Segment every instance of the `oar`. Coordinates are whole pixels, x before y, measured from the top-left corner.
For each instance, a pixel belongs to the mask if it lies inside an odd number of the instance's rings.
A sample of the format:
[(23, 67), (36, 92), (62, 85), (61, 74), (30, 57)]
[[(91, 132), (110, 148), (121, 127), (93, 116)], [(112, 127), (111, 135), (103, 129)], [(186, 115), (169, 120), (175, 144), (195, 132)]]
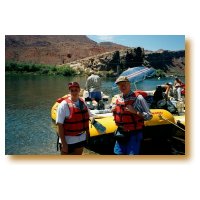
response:
[(90, 119), (91, 123), (91, 127), (93, 125), (97, 131), (101, 134), (105, 134), (106, 128), (107, 127), (105, 127), (100, 123), (93, 118), (91, 121)]

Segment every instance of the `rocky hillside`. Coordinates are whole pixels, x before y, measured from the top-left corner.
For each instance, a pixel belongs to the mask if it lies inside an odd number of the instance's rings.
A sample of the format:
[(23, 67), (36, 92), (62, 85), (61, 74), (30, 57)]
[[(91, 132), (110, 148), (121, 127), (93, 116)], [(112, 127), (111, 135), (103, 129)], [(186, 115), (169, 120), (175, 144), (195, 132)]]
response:
[(14, 61), (44, 64), (61, 65), (65, 65), (67, 64), (79, 72), (87, 73), (93, 69), (99, 72), (102, 72), (102, 75), (109, 74), (112, 76), (123, 71), (130, 67), (140, 66), (143, 65), (148, 67), (152, 67), (165, 74), (184, 75), (185, 61), (185, 51), (168, 51), (161, 49), (154, 51), (149, 51), (139, 47), (135, 48), (130, 48), (110, 42), (105, 42), (97, 43), (91, 40), (87, 36), (81, 35), (61, 35), (57, 36), (53, 35), (27, 35), (25, 36), (21, 35), (17, 36), (11, 35), (5, 36), (5, 55), (6, 61)]
[(156, 69), (160, 69), (164, 71), (165, 73), (175, 75), (179, 75), (184, 76), (185, 74), (185, 52), (184, 50), (180, 51), (165, 51), (163, 50), (159, 52), (155, 52), (146, 54), (144, 61), (144, 65), (153, 67)]
[(112, 76), (122, 72), (130, 67), (134, 67), (144, 65), (142, 66), (152, 67), (156, 69), (164, 74), (176, 75), (180, 75), (184, 76), (185, 70), (185, 51), (169, 51), (159, 50), (155, 52), (151, 51), (147, 51), (142, 48), (138, 47), (136, 48), (128, 48), (123, 50), (110, 52), (89, 57), (69, 63), (70, 66), (78, 70), (82, 69), (83, 70), (87, 71), (92, 69), (99, 72), (104, 71), (109, 72)]
[(68, 63), (80, 59), (108, 52), (124, 49), (127, 47), (109, 42), (108, 43), (104, 42), (99, 44), (91, 40), (87, 36), (81, 35), (61, 35), (57, 36), (53, 35), (7, 35), (5, 38), (5, 55), (6, 61), (11, 60), (13, 61), (28, 62), (44, 64), (51, 64), (58, 65)]

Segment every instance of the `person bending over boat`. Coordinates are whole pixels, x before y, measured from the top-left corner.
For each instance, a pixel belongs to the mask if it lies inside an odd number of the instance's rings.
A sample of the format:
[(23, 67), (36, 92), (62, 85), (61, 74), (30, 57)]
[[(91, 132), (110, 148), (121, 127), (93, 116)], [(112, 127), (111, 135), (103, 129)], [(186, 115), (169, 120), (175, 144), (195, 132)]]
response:
[(174, 99), (173, 87), (171, 82), (170, 82), (163, 85), (159, 85), (157, 86), (153, 96), (153, 100), (150, 105), (150, 108), (153, 109), (164, 109), (169, 111), (170, 113), (177, 114), (177, 109), (173, 103), (172, 104), (171, 100)]
[(85, 87), (86, 89), (89, 93), (89, 98), (98, 102), (102, 99), (101, 92), (101, 79), (97, 74), (96, 76), (95, 72), (91, 72), (89, 77), (88, 78), (86, 82), (86, 86)]
[(122, 76), (117, 79), (115, 83), (118, 85), (119, 89), (123, 94), (119, 95), (116, 101), (116, 105), (112, 109), (114, 117), (115, 122), (118, 127), (115, 133), (116, 141), (114, 148), (114, 153), (118, 155), (136, 155), (140, 153), (140, 147), (143, 136), (144, 120), (151, 120), (152, 116), (147, 103), (142, 95), (141, 95), (136, 92), (132, 92), (130, 83), (127, 77)]
[(167, 83), (163, 85), (158, 85), (156, 88), (154, 95), (154, 102), (155, 100), (157, 104), (157, 101), (164, 99), (168, 99), (168, 98), (173, 96), (173, 86), (171, 82), (170, 82), (168, 83)]
[(76, 82), (72, 82), (68, 84), (69, 92), (70, 90), (70, 95), (59, 104), (57, 112), (56, 124), (58, 125), (58, 131), (61, 141), (61, 155), (65, 155), (69, 154), (76, 155), (81, 155), (83, 151), (83, 148), (86, 142), (86, 138), (89, 137), (89, 116), (90, 114), (88, 109), (85, 103), (82, 98), (79, 97), (80, 89), (80, 85)]

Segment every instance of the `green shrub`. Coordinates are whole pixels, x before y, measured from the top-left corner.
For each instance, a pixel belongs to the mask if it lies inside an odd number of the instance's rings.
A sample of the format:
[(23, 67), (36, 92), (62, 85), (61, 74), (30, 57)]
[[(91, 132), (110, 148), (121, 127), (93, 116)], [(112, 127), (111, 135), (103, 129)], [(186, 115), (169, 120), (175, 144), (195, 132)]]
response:
[(38, 64), (30, 63), (24, 63), (9, 61), (8, 60), (5, 64), (5, 71), (9, 72), (24, 73), (34, 73), (43, 74), (54, 75), (58, 75), (69, 76), (76, 75), (76, 71), (70, 67), (68, 66), (63, 66), (57, 67), (53, 65)]
[(69, 76), (77, 74), (76, 73), (76, 71), (70, 67), (68, 66), (59, 66), (61, 67), (57, 67), (57, 69), (56, 74), (58, 75)]
[(40, 69), (40, 73), (43, 74), (48, 74), (50, 70), (50, 68), (46, 67), (44, 67)]

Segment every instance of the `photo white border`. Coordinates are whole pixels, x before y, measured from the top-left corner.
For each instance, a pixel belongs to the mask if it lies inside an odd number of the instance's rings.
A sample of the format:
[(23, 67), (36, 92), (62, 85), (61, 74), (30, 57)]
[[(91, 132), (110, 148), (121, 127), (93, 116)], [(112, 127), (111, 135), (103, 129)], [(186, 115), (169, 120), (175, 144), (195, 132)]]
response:
[[(200, 177), (199, 166), (200, 152), (198, 124), (199, 114), (199, 72), (200, 66), (199, 61), (200, 43), (198, 27), (199, 11), (197, 1), (160, 1), (156, 0), (148, 1), (136, 1), (125, 0), (121, 2), (113, 1), (94, 1), (90, 0), (80, 1), (76, 0), (72, 2), (62, 0), (55, 3), (54, 1), (25, 1), (25, 0), (13, 1), (9, 0), (0, 2), (0, 13), (1, 29), (0, 40), (1, 86), (2, 84), (1, 93), (2, 113), (1, 120), (2, 128), (0, 140), (1, 148), (0, 170), (1, 186), (2, 191), (0, 195), (5, 199), (38, 199), (42, 198), (47, 199), (69, 198), (76, 199), (124, 199), (128, 198), (141, 199), (178, 199), (187, 200), (193, 197), (197, 199), (200, 197), (198, 181)], [(191, 98), (189, 108), (192, 112), (189, 120), (191, 128), (190, 136), (191, 150), (191, 155), (190, 159), (182, 160), (140, 160), (134, 159), (130, 162), (116, 157), (116, 161), (102, 160), (89, 161), (77, 160), (59, 160), (57, 161), (50, 159), (37, 160), (33, 159), (14, 159), (4, 155), (5, 139), (4, 135), (5, 125), (4, 113), (5, 87), (4, 61), (5, 57), (5, 35), (9, 34), (46, 34), (56, 35), (79, 34), (96, 34), (101, 35), (122, 34), (133, 34), (137, 35), (144, 34), (165, 34), (163, 35), (172, 34), (185, 35), (190, 42), (190, 66), (188, 66), (191, 78), (189, 82)]]

